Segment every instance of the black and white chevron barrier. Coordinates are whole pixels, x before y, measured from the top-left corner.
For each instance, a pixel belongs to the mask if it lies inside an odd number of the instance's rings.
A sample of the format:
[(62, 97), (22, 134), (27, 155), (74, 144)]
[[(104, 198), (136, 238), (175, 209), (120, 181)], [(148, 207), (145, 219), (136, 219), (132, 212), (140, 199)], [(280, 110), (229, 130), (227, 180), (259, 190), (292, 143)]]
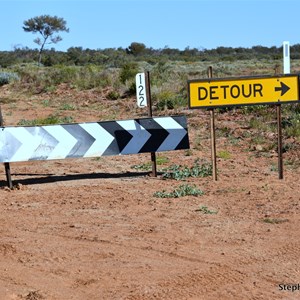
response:
[(108, 155), (116, 155), (135, 154), (149, 152), (158, 152), (185, 149), (189, 148), (188, 134), (186, 117), (182, 116), (174, 116), (172, 117), (159, 117), (128, 120), (58, 125), (14, 127), (0, 127), (0, 162), (12, 162), (61, 159), (85, 157), (96, 157)]

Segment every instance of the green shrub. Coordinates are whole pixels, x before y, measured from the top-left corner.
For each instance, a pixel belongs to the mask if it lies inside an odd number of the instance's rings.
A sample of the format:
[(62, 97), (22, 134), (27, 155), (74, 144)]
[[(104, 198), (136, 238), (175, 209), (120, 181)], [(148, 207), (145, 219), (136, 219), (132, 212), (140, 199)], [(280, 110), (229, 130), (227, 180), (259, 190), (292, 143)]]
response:
[(195, 187), (197, 186), (193, 185), (193, 186), (186, 184), (182, 185), (181, 184), (178, 188), (173, 191), (169, 193), (164, 190), (165, 191), (159, 192), (155, 192), (153, 196), (159, 198), (177, 198), (191, 195), (192, 196), (197, 196), (202, 195), (205, 193), (203, 191)]
[(13, 81), (19, 80), (19, 76), (15, 73), (1, 72), (0, 73), (0, 86), (2, 86), (6, 84), (8, 84)]
[(111, 100), (116, 100), (120, 98), (120, 96), (119, 92), (115, 91), (111, 91), (107, 94), (107, 98)]
[(177, 93), (173, 91), (166, 90), (156, 94), (154, 98), (156, 99), (157, 103), (156, 105), (158, 110), (162, 111), (163, 110), (170, 109), (174, 109), (183, 106), (187, 105), (187, 100), (179, 93)]
[(161, 176), (165, 179), (170, 179), (181, 180), (185, 179), (189, 177), (204, 177), (211, 176), (212, 174), (212, 165), (208, 163), (198, 164), (200, 163), (197, 159), (192, 167), (183, 166), (179, 165), (173, 165), (166, 170), (165, 171)]
[(80, 67), (75, 80), (74, 85), (78, 88), (82, 90), (84, 90), (96, 88), (101, 88), (106, 87), (112, 85), (113, 80), (112, 79), (110, 73), (97, 66), (87, 65), (89, 66)]
[(133, 62), (129, 62), (131, 63), (125, 63), (122, 67), (119, 75), (121, 83), (125, 84), (126, 82), (130, 80), (134, 80), (135, 78), (135, 76), (138, 72), (138, 67), (137, 63)]
[(30, 64), (22, 65), (14, 67), (15, 72), (18, 73), (21, 80), (21, 87), (33, 93), (39, 92), (47, 92), (55, 89), (55, 87), (63, 83), (78, 89), (80, 90), (84, 90), (96, 88), (103, 88), (115, 84), (115, 70), (108, 71), (99, 66), (94, 65), (78, 66), (67, 66), (59, 65), (51, 67), (40, 67)]
[[(136, 165), (131, 166), (131, 168), (138, 170), (150, 170), (152, 166), (152, 164), (151, 162), (147, 162), (142, 164)], [(156, 155), (156, 162), (157, 166), (159, 166), (165, 164), (169, 162), (169, 158), (165, 156), (158, 155), (157, 157)]]

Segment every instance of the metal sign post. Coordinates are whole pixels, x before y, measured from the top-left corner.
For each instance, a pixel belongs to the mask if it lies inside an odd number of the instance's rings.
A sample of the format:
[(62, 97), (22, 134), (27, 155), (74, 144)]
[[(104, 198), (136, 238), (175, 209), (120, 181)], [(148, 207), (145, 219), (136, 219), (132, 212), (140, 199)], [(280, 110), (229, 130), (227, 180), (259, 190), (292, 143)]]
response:
[(277, 116), (277, 123), (278, 141), (278, 173), (279, 179), (283, 179), (283, 159), (282, 140), (282, 127), (281, 108), (281, 104), (277, 104), (276, 106)]
[[(211, 153), (212, 157), (213, 175), (213, 180), (216, 181), (217, 181), (217, 170), (216, 151), (216, 146), (215, 127), (215, 120), (214, 113), (214, 109), (213, 107), (210, 111), (211, 137)], [(212, 68), (211, 65), (208, 69), (208, 78), (212, 78)]]
[[(10, 168), (10, 164), (6, 162), (4, 164), (5, 167), (6, 177), (8, 185), (8, 186), (11, 190), (13, 187), (11, 176)], [(4, 126), (4, 122), (2, 113), (1, 109), (1, 105), (0, 108), (0, 126)]]
[[(276, 106), (277, 120), (277, 133), (278, 147), (277, 145), (278, 151), (278, 175), (279, 179), (283, 179), (283, 163), (282, 134), (282, 123), (281, 108), (281, 104), (277, 104)], [(290, 72), (290, 51), (289, 42), (285, 41), (284, 43), (283, 41), (283, 56), (284, 74), (289, 74)], [(275, 69), (275, 74), (278, 74), (279, 72), (278, 68)]]
[[(150, 80), (150, 75), (149, 71), (147, 71), (146, 76), (146, 97), (147, 101), (146, 101), (148, 108), (148, 116), (151, 117), (152, 117), (152, 101), (151, 97)], [(151, 159), (152, 171), (152, 175), (153, 177), (157, 177), (157, 171), (156, 156), (155, 152), (151, 152)]]
[[(282, 125), (281, 108), (281, 104), (276, 104), (277, 125), (277, 141), (278, 159), (278, 177), (279, 179), (283, 179), (283, 159), (282, 140)], [(277, 66), (275, 69), (275, 75), (279, 74), (279, 69)]]

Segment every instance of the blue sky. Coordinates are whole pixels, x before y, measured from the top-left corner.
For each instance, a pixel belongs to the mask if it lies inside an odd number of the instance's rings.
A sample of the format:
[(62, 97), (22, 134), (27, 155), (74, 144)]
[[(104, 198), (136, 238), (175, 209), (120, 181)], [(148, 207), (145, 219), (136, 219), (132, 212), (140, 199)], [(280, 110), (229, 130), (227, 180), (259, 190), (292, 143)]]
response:
[(212, 49), (220, 46), (231, 47), (250, 47), (258, 45), (269, 47), (273, 46), (280, 47), (283, 41), (289, 41), (291, 45), (300, 43), (300, 16), (300, 0), (0, 0), (0, 9), (1, 13), (0, 22), (1, 33), (0, 44), (0, 51), (12, 50), (16, 47), (38, 48), (32, 41), (38, 36), (31, 33), (24, 32), (22, 28), (24, 20), (37, 16), (47, 14), (64, 18), (70, 30), (70, 33), (61, 33), (63, 40), (57, 44), (48, 47), (53, 47), (57, 50), (65, 51), (71, 47), (80, 47), (94, 49), (116, 48), (120, 47), (126, 48), (133, 42), (143, 43), (148, 47), (156, 49), (167, 47), (181, 49), (187, 48)]

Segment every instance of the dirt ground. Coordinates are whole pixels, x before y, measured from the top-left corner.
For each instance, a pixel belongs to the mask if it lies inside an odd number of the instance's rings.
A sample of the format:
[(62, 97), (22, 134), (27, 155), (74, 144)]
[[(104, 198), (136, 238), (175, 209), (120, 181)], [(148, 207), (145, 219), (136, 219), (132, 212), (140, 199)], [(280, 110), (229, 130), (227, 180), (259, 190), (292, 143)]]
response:
[[(299, 231), (300, 217), (299, 146), (296, 141), (289, 141), (299, 150), (284, 152), (284, 179), (279, 181), (277, 170), (277, 154), (275, 150), (266, 150), (260, 145), (252, 144), (246, 133), (252, 134), (245, 116), (232, 112), (216, 115), (218, 181), (213, 181), (212, 177), (198, 178), (188, 178), (184, 181), (161, 178), (162, 169), (174, 164), (192, 166), (196, 159), (210, 161), (209, 112), (197, 110), (179, 112), (188, 115), (188, 121), (191, 150), (158, 153), (166, 162), (158, 166), (159, 174), (156, 178), (149, 176), (149, 171), (138, 167), (149, 163), (151, 154), (103, 157), (96, 159), (75, 159), (40, 162), (15, 163), (10, 165), (14, 187), (13, 191), (7, 188), (4, 167), (0, 171), (0, 299), (77, 299), (179, 299), (300, 299), (300, 236)], [(59, 112), (74, 116), (75, 121), (98, 121), (112, 117), (130, 119), (145, 114), (134, 108), (134, 104), (129, 102), (118, 111), (119, 102), (103, 102), (102, 95), (91, 95), (79, 104), (83, 96), (78, 94), (75, 110)], [(67, 100), (64, 90), (62, 95), (46, 95), (34, 97), (29, 100), (2, 101), (2, 109), (6, 125), (14, 125), (21, 119), (33, 119), (57, 111), (60, 104), (52, 102), (51, 97)], [(194, 185), (205, 193), (201, 196), (188, 196), (177, 198), (154, 198), (155, 191), (170, 191), (183, 184)], [(8, 99), (9, 91), (1, 87), (1, 99)], [(267, 140), (276, 142), (276, 133), (266, 136)], [(97, 101), (102, 101), (101, 108), (97, 107)], [(224, 127), (229, 131), (224, 135)]]

